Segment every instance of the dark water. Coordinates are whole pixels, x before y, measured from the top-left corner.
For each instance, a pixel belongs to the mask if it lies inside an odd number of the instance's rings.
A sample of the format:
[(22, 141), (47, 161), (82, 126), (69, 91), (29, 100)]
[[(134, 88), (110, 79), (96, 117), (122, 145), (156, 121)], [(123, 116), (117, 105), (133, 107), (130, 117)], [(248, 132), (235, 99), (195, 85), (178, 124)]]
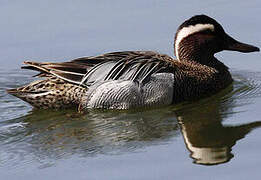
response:
[(163, 53), (172, 54), (172, 40), (177, 26), (186, 18), (199, 13), (205, 13), (217, 19), (231, 35), (240, 40), (259, 46), (261, 41), (259, 31), (261, 26), (258, 15), (261, 5), (259, 1), (246, 2), (242, 1), (217, 1), (213, 2), (193, 1), (184, 1), (180, 2), (168, 1), (79, 1), (74, 2), (68, 1), (8, 1), (2, 0), (0, 4), (0, 46), (1, 50), (0, 75), (0, 179), (127, 179), (260, 179), (261, 157), (260, 153), (261, 145), (261, 68), (260, 53), (244, 54), (229, 52), (217, 54), (217, 57), (230, 67), (234, 80), (233, 85), (216, 95), (196, 102), (185, 103), (157, 109), (148, 109), (137, 111), (91, 111), (84, 115), (80, 115), (74, 110), (55, 111), (47, 110), (33, 110), (30, 106), (16, 98), (6, 94), (5, 90), (30, 82), (34, 73), (18, 69), (24, 59), (49, 60), (62, 61), (80, 56), (93, 55), (110, 51), (121, 50), (155, 50)]

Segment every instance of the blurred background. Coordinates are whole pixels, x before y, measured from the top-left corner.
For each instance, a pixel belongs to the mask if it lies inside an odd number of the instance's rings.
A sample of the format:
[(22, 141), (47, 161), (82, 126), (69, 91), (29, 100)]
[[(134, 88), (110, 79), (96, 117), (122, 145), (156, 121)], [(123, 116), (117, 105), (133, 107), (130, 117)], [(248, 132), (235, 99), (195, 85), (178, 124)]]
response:
[[(258, 0), (250, 1), (238, 1), (234, 0), (228, 1), (223, 0), (211, 1), (190, 1), (186, 0), (180, 1), (161, 0), (139, 1), (135, 0), (131, 1), (125, 1), (119, 0), (107, 1), (103, 0), (97, 1), (82, 0), (72, 1), (67, 0), (61, 1), (56, 1), (48, 0), (42, 1), (26, 0), (22, 2), (16, 1), (0, 0), (0, 25), (1, 29), (0, 38), (0, 52), (1, 58), (0, 63), (2, 68), (18, 68), (24, 60), (31, 59), (39, 61), (64, 61), (79, 57), (96, 55), (107, 52), (126, 50), (152, 50), (171, 55), (173, 55), (173, 41), (176, 30), (181, 23), (185, 20), (196, 14), (205, 14), (212, 17), (222, 24), (227, 33), (239, 40), (244, 42), (251, 43), (257, 46), (261, 47), (259, 31), (261, 25), (259, 16), (261, 4)], [(259, 62), (257, 53), (244, 55), (237, 53), (226, 52), (219, 55), (228, 66), (239, 69), (252, 69), (259, 70), (255, 64)]]

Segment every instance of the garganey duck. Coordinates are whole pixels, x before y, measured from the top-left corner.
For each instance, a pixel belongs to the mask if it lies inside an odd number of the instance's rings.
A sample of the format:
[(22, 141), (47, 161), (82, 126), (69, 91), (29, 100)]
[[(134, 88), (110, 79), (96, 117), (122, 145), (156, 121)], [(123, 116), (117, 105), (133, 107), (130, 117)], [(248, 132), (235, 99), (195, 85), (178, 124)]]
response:
[(214, 54), (223, 50), (229, 50), (243, 52), (245, 53), (250, 52), (259, 51), (258, 47), (239, 42), (228, 35), (217, 21), (205, 15), (196, 15), (180, 25), (175, 35), (174, 50), (177, 60), (167, 55), (149, 51), (129, 51), (108, 53), (97, 56), (85, 57), (72, 60), (68, 62), (56, 63), (52, 63), (46, 62), (42, 63), (25, 61), (26, 66), (21, 68), (39, 71), (38, 77), (43, 77), (44, 79), (36, 81), (24, 86), (14, 89), (7, 90), (9, 93), (29, 103), (33, 106), (39, 108), (62, 108), (74, 106), (78, 106), (80, 110), (91, 108), (118, 109), (125, 109), (167, 105), (200, 98), (216, 93), (230, 85), (233, 81), (230, 73), (224, 64), (214, 57)]

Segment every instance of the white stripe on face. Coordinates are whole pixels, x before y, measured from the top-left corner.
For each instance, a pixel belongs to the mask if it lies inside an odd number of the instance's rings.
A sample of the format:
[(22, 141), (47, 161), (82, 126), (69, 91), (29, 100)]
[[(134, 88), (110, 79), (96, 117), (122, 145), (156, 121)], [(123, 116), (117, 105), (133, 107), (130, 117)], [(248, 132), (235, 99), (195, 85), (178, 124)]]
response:
[(176, 38), (175, 45), (175, 54), (178, 60), (179, 60), (178, 50), (179, 48), (179, 44), (182, 40), (190, 35), (201, 31), (208, 30), (208, 29), (212, 31), (214, 31), (214, 25), (212, 24), (198, 24), (194, 25), (191, 25), (187, 27), (182, 28), (178, 33)]

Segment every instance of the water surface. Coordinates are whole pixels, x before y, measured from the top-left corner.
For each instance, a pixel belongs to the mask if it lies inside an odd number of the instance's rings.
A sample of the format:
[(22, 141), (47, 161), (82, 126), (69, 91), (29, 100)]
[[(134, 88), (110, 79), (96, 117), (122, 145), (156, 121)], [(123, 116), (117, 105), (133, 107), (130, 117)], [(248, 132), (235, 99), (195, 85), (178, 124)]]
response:
[(43, 110), (34, 110), (27, 104), (14, 97), (6, 94), (5, 90), (19, 86), (34, 80), (34, 72), (18, 69), (23, 60), (32, 59), (39, 61), (63, 61), (73, 58), (120, 50), (153, 50), (171, 55), (173, 50), (173, 38), (175, 30), (183, 20), (195, 14), (204, 13), (213, 17), (221, 23), (229, 34), (242, 41), (261, 47), (259, 32), (261, 25), (258, 16), (261, 5), (259, 1), (246, 2), (242, 1), (218, 1), (212, 2), (192, 1), (110, 1), (79, 1), (75, 2), (67, 1), (60, 2), (46, 1), (8, 1), (2, 0), (0, 4), (1, 47), (0, 74), (0, 170), (2, 179), (62, 179), (180, 179), (259, 179), (261, 162), (260, 150), (261, 124), (261, 80), (261, 63), (259, 53), (245, 54), (230, 52), (219, 53), (217, 57), (230, 67), (234, 80), (233, 85), (216, 95), (196, 102), (188, 102), (176, 105), (160, 108), (131, 111), (91, 111), (84, 115), (80, 115), (74, 109), (61, 111)]

